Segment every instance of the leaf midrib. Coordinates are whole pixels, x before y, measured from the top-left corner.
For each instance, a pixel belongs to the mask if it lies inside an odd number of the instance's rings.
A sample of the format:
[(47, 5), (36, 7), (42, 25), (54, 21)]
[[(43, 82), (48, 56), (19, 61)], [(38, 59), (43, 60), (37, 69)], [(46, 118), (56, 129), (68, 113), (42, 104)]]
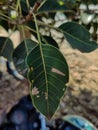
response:
[[(92, 44), (87, 44), (89, 43), (78, 38), (73, 35), (72, 36), (69, 32), (68, 34), (67, 32), (62, 30), (62, 32), (66, 33), (65, 34), (66, 36), (66, 34), (74, 39), (76, 39), (76, 40), (81, 42), (85, 44), (86, 45), (93, 46), (91, 45), (96, 46)], [(89, 39), (87, 40), (90, 42), (91, 42)]]
[[(42, 44), (40, 42), (39, 47), (40, 45), (40, 49), (42, 60), (43, 66), (45, 75), (46, 87), (46, 91), (48, 95), (48, 86), (47, 88), (48, 84), (47, 71), (46, 70), (45, 61), (43, 53)], [(49, 102), (47, 98), (47, 110), (49, 115), (49, 104), (48, 106)]]

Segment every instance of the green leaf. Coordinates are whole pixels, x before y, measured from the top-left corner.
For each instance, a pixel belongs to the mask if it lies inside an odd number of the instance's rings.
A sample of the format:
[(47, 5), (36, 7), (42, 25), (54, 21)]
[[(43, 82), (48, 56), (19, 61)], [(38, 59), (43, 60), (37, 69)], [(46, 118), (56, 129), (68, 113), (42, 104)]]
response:
[(7, 37), (0, 37), (0, 56), (4, 56), (6, 58), (10, 61), (12, 60), (13, 46), (13, 44), (11, 40)]
[(59, 27), (62, 32), (64, 33), (65, 37), (68, 41), (70, 45), (74, 48), (78, 49), (82, 52), (90, 52), (98, 48), (98, 44), (96, 42), (92, 41), (90, 41), (90, 33), (82, 26), (74, 22), (67, 22), (69, 23), (65, 23)]
[(42, 40), (44, 43), (49, 44), (57, 48), (59, 48), (57, 43), (52, 37), (48, 36), (42, 36)]
[(33, 49), (27, 57), (27, 63), (29, 67), (28, 77), (31, 83), (31, 94), (32, 100), (36, 108), (49, 119), (52, 117), (58, 106), (61, 98), (63, 95), (66, 89), (66, 85), (64, 85), (68, 82), (69, 76), (68, 66), (65, 59), (61, 53), (60, 54), (59, 50), (52, 46), (48, 44), (41, 44), (41, 47), (38, 45)]
[(32, 21), (28, 21), (26, 24), (28, 27), (34, 30), (36, 30), (35, 24), (34, 20), (30, 20)]
[(21, 10), (22, 8), (22, 13), (23, 15), (27, 15), (29, 10), (28, 6), (27, 5), (26, 0), (20, 0)]
[[(32, 8), (37, 0), (28, 0), (28, 3), (27, 0), (20, 0), (21, 7), (24, 15), (26, 15), (28, 13), (29, 9), (28, 5), (29, 6), (30, 4), (30, 8), (31, 6)], [(29, 3), (29, 5), (26, 4)]]
[(0, 19), (0, 24), (7, 32), (9, 28), (8, 26), (8, 22), (4, 20), (1, 18)]
[(34, 35), (37, 40), (37, 36), (35, 24), (34, 20), (32, 20), (26, 23), (26, 24), (30, 29), (30, 31), (33, 35), (33, 37)]
[(40, 13), (44, 12), (48, 12), (61, 11), (59, 10), (65, 11), (67, 9), (66, 6), (62, 5), (61, 6), (57, 0), (47, 0), (41, 7), (38, 11)]
[(38, 44), (33, 41), (29, 39), (25, 39), (21, 44), (18, 45), (20, 46), (16, 46), (18, 47), (14, 50), (13, 55), (13, 61), (17, 71), (22, 75), (26, 77), (27, 75), (27, 64), (25, 63), (25, 59), (28, 54), (28, 53)]

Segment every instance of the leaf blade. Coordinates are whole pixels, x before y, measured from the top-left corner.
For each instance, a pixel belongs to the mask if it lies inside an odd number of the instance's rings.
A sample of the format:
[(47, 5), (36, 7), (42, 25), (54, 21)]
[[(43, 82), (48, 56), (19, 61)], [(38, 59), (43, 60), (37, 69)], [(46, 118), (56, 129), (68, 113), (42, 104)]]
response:
[(31, 50), (37, 45), (37, 43), (29, 39), (24, 39), (24, 41), (23, 42), (18, 45), (20, 46), (16, 46), (18, 47), (14, 50), (13, 55), (13, 61), (17, 71), (22, 75), (26, 77), (27, 73), (27, 66), (25, 62), (26, 57)]
[(0, 56), (4, 56), (6, 58), (10, 61), (12, 60), (12, 55), (13, 51), (14, 47), (13, 49), (13, 44), (11, 40), (7, 37), (0, 37)]
[(48, 36), (42, 36), (42, 40), (44, 43), (49, 44), (57, 48), (59, 48), (58, 44), (57, 43), (52, 37)]
[(52, 1), (54, 0), (47, 0), (45, 3), (45, 5), (44, 3), (38, 11), (38, 13), (49, 12), (63, 11), (67, 10), (68, 8), (66, 6), (62, 5), (61, 6), (57, 0)]
[[(33, 102), (38, 110), (48, 118), (51, 118), (56, 110), (60, 101), (60, 99), (64, 93), (64, 92), (66, 88), (65, 84), (68, 82), (69, 77), (68, 66), (66, 62), (64, 57), (63, 56), (56, 48), (51, 46), (51, 45), (46, 44), (42, 44), (42, 49), (44, 61), (43, 63), (42, 59), (43, 61), (41, 54), (39, 45), (31, 51), (27, 57), (27, 63), (29, 67), (28, 77), (31, 83), (31, 95)], [(35, 87), (40, 92), (36, 95), (32, 95), (32, 91)], [(35, 56), (35, 59), (32, 59), (32, 57), (34, 58)], [(42, 107), (41, 105), (40, 103), (42, 103)], [(61, 87), (56, 87), (59, 86)], [(56, 95), (57, 92), (57, 97)], [(56, 58), (53, 58), (54, 57)], [(46, 65), (43, 65), (44, 64)]]
[(80, 50), (82, 52), (90, 52), (98, 48), (98, 44), (96, 42), (92, 41), (90, 41), (90, 33), (82, 26), (74, 22), (70, 22), (66, 23), (62, 25), (59, 27), (62, 32), (63, 32), (65, 37), (68, 41), (69, 43), (72, 47), (72, 48)]

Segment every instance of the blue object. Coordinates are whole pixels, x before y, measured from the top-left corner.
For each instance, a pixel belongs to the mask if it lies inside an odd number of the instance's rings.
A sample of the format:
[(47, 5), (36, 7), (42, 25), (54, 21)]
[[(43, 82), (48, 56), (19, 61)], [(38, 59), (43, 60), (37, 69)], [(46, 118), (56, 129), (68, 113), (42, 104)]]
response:
[(80, 130), (84, 129), (85, 130), (97, 130), (97, 129), (94, 125), (84, 118), (80, 116), (74, 115), (70, 115), (63, 117), (63, 119), (64, 121), (69, 123), (71, 125), (75, 126), (75, 127), (80, 129)]
[(36, 110), (32, 104), (32, 103), (31, 99), (29, 95), (27, 95), (20, 99), (19, 103), (15, 105), (7, 115), (7, 117), (8, 123), (1, 127), (0, 130), (7, 130), (5, 129), (10, 130), (47, 130), (46, 125), (46, 121), (44, 116), (38, 112)]
[(77, 130), (77, 128), (73, 126), (68, 126), (63, 130)]
[(11, 110), (9, 117), (9, 121), (14, 124), (16, 125), (20, 125), (27, 122), (28, 118), (28, 115), (27, 110), (26, 112), (23, 108), (16, 106)]
[(30, 95), (26, 95), (28, 96), (23, 96), (25, 97), (21, 98), (18, 104), (21, 106), (22, 106), (26, 109), (28, 110), (32, 110), (34, 108), (31, 100)]

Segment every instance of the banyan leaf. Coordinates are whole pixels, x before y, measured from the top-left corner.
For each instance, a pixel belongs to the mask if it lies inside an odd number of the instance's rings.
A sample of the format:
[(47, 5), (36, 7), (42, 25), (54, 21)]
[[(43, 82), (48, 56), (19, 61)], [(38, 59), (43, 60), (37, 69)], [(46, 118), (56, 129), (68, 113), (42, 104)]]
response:
[(44, 43), (49, 44), (57, 48), (59, 48), (57, 43), (52, 37), (48, 36), (42, 36), (42, 40)]
[(67, 10), (67, 7), (64, 5), (60, 5), (58, 1), (56, 0), (47, 0), (41, 7), (38, 11), (38, 13), (47, 12), (51, 12), (58, 11), (62, 10), (63, 11)]
[[(46, 0), (45, 2), (43, 1), (44, 2), (39, 8), (37, 12), (36, 10), (36, 14), (50, 13), (53, 12), (53, 13), (57, 11), (65, 11), (69, 9), (64, 5), (60, 5), (58, 1), (59, 0)], [(20, 0), (22, 11), (22, 13), (24, 16), (27, 15), (30, 9), (31, 6), (32, 9), (34, 5), (37, 1), (36, 0), (30, 1), (32, 0), (28, 0), (29, 5), (27, 5), (27, 1), (25, 0)], [(30, 7), (29, 6), (30, 4)]]
[(68, 82), (69, 76), (68, 66), (66, 61), (64, 57), (57, 48), (54, 47), (48, 44), (41, 44), (41, 46), (38, 44), (29, 54), (27, 57), (27, 63), (29, 67), (28, 76), (29, 81), (30, 79), (31, 85), (31, 96), (33, 103), (38, 111), (39, 111), (43, 114), (49, 119), (52, 117), (58, 106), (61, 98), (63, 95), (66, 89), (66, 83)]
[(13, 44), (11, 40), (7, 37), (0, 37), (0, 56), (2, 56), (6, 58), (10, 61), (12, 60), (13, 46)]
[(37, 45), (37, 43), (29, 39), (24, 39), (24, 40), (21, 44), (20, 43), (14, 51), (13, 54), (13, 60), (16, 70), (22, 75), (26, 77), (27, 75), (27, 64), (25, 62), (26, 57), (31, 50)]
[(82, 26), (74, 22), (70, 22), (62, 24), (59, 28), (64, 34), (65, 38), (67, 39), (69, 43), (72, 47), (72, 48), (80, 50), (82, 52), (90, 52), (98, 48), (98, 44), (95, 42), (90, 40), (91, 36), (90, 38), (90, 33)]
[[(44, 12), (51, 12), (59, 10), (64, 10), (62, 11), (66, 10), (66, 6), (64, 5), (60, 5), (58, 1), (59, 0), (53, 0), (55, 1), (51, 0), (49, 0), (45, 1), (45, 3), (39, 8), (38, 12), (41, 12), (39, 13)], [(25, 0), (20, 0), (22, 10), (26, 13), (27, 13), (29, 8), (28, 9), (27, 1)], [(33, 8), (34, 4), (38, 1), (36, 0), (28, 0), (28, 2), (31, 8), (32, 6)]]

